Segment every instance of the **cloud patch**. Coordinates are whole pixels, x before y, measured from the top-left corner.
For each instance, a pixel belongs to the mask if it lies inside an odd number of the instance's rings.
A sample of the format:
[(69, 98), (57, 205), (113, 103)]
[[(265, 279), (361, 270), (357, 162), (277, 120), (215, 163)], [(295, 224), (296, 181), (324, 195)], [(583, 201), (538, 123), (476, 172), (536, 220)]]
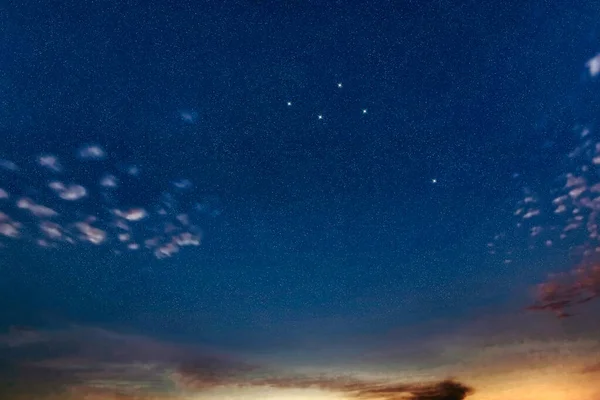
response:
[(366, 380), (351, 376), (314, 376), (290, 373), (266, 366), (256, 365), (194, 345), (170, 343), (143, 336), (119, 333), (103, 329), (82, 327), (71, 327), (63, 330), (41, 331), (26, 329), (14, 329), (0, 336), (0, 367), (4, 376), (14, 377), (0, 383), (0, 397), (17, 399), (21, 396), (32, 395), (41, 400), (62, 396), (72, 399), (184, 399), (191, 395), (224, 388), (315, 389), (343, 395), (349, 399), (369, 400), (458, 400), (466, 398), (474, 390), (463, 384), (450, 379), (440, 382), (407, 383), (384, 380)]

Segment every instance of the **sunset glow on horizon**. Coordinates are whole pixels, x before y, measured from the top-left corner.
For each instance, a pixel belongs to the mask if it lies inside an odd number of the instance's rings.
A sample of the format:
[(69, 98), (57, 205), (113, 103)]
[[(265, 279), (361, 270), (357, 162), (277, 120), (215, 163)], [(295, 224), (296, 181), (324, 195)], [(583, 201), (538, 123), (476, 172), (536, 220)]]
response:
[(383, 0), (366, 1), (280, 0), (58, 1), (16, 0), (0, 7), (0, 386), (0, 400), (600, 400), (600, 66), (600, 8), (597, 0), (572, 2), (439, 0), (434, 2)]

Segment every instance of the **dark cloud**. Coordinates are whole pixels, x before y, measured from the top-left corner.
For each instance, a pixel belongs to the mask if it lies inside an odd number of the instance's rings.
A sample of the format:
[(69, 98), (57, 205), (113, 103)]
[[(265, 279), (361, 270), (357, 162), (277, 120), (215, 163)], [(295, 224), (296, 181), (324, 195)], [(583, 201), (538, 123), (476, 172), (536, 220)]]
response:
[(69, 385), (77, 383), (69, 375), (69, 374), (59, 370), (49, 370), (45, 368), (39, 368), (28, 366), (2, 359), (0, 362), (0, 398), (4, 399), (19, 400), (42, 399), (59, 399), (59, 397)]
[(463, 399), (474, 392), (473, 389), (461, 383), (451, 380), (447, 380), (442, 382), (415, 390), (411, 393), (414, 399), (415, 400), (458, 400)]
[[(82, 327), (72, 327), (67, 329), (50, 331), (38, 331), (18, 329), (12, 329), (6, 334), (0, 336), (0, 359), (6, 373), (2, 376), (16, 376), (20, 379), (9, 379), (7, 385), (19, 386), (19, 391), (28, 391), (29, 382), (39, 382), (42, 387), (51, 387), (51, 392), (63, 392), (75, 387), (87, 387), (86, 391), (107, 390), (125, 395), (133, 393), (144, 394), (168, 393), (176, 388), (170, 377), (171, 372), (178, 366), (192, 363), (204, 366), (207, 374), (210, 368), (214, 368), (220, 373), (226, 369), (239, 367), (242, 363), (230, 361), (227, 357), (197, 346), (181, 344), (177, 345), (142, 336), (118, 333), (102, 329)], [(0, 398), (7, 398), (1, 391)], [(14, 392), (15, 388), (11, 387), (9, 393)], [(9, 390), (6, 386), (0, 389)]]
[(180, 395), (220, 388), (240, 388), (315, 389), (339, 393), (358, 400), (447, 400), (463, 399), (473, 392), (471, 388), (452, 380), (420, 384), (365, 380), (350, 376), (315, 376), (291, 374), (264, 366), (253, 365), (198, 346), (182, 344), (174, 344), (138, 335), (124, 334), (96, 328), (72, 327), (67, 329), (51, 331), (37, 331), (26, 329), (13, 329), (0, 337), (0, 367), (5, 378), (0, 384), (0, 398), (23, 399), (33, 395), (41, 400), (61, 395), (74, 399), (159, 399), (176, 398)]

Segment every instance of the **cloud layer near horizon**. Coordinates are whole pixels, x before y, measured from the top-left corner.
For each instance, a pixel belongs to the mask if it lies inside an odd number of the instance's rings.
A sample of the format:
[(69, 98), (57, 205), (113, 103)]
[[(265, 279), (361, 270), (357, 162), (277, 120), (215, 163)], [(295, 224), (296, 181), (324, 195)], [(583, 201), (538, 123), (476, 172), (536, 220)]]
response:
[(310, 375), (287, 372), (261, 365), (255, 365), (197, 346), (186, 344), (175, 344), (137, 335), (118, 333), (102, 329), (75, 326), (64, 330), (44, 331), (14, 329), (0, 337), (0, 368), (4, 379), (0, 380), (0, 396), (17, 400), (35, 396), (39, 399), (69, 398), (91, 400), (95, 398), (110, 399), (177, 399), (221, 388), (311, 389), (340, 395), (348, 399), (367, 400), (460, 400), (469, 395), (473, 390), (462, 383), (452, 381), (408, 383), (395, 380), (368, 380), (352, 376)]
[[(350, 359), (337, 364), (329, 356), (326, 365), (313, 352), (306, 364), (298, 364), (297, 355), (242, 356), (217, 351), (194, 344), (164, 341), (148, 336), (121, 333), (104, 329), (76, 326), (58, 330), (13, 329), (0, 337), (0, 398), (54, 400), (151, 400), (211, 400), (216, 398), (241, 399), (265, 398), (282, 399), (311, 398), (325, 400), (446, 400), (469, 398), (475, 400), (502, 400), (515, 397), (525, 400), (535, 400), (540, 393), (550, 400), (572, 399), (595, 400), (600, 393), (597, 387), (600, 359), (600, 343), (597, 339), (597, 324), (590, 325), (588, 317), (560, 320), (545, 314), (525, 313), (517, 315), (499, 315), (483, 317), (452, 329), (443, 321), (430, 327), (418, 326), (413, 333), (398, 331), (385, 338), (372, 338), (371, 343), (380, 351), (362, 354), (354, 365)], [(476, 389), (472, 397), (463, 380)], [(460, 381), (444, 381), (447, 376), (456, 376)]]

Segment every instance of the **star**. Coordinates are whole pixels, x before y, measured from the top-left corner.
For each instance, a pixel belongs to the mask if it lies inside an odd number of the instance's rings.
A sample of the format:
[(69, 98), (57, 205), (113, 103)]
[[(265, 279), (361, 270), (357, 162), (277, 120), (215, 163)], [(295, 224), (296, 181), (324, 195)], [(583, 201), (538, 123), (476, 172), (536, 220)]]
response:
[(431, 183), (435, 183), (433, 184), (437, 183), (437, 178), (436, 180), (435, 178), (431, 180), (433, 182)]
[(337, 84), (338, 89), (339, 88), (342, 88), (342, 83), (341, 82)]
[(322, 115), (318, 115), (318, 119), (321, 120), (323, 119), (323, 116)]
[(290, 102), (289, 100), (287, 103), (287, 106), (291, 106), (292, 104), (291, 100)]
[(363, 109), (362, 112), (364, 114), (368, 113), (367, 112), (367, 109)]

